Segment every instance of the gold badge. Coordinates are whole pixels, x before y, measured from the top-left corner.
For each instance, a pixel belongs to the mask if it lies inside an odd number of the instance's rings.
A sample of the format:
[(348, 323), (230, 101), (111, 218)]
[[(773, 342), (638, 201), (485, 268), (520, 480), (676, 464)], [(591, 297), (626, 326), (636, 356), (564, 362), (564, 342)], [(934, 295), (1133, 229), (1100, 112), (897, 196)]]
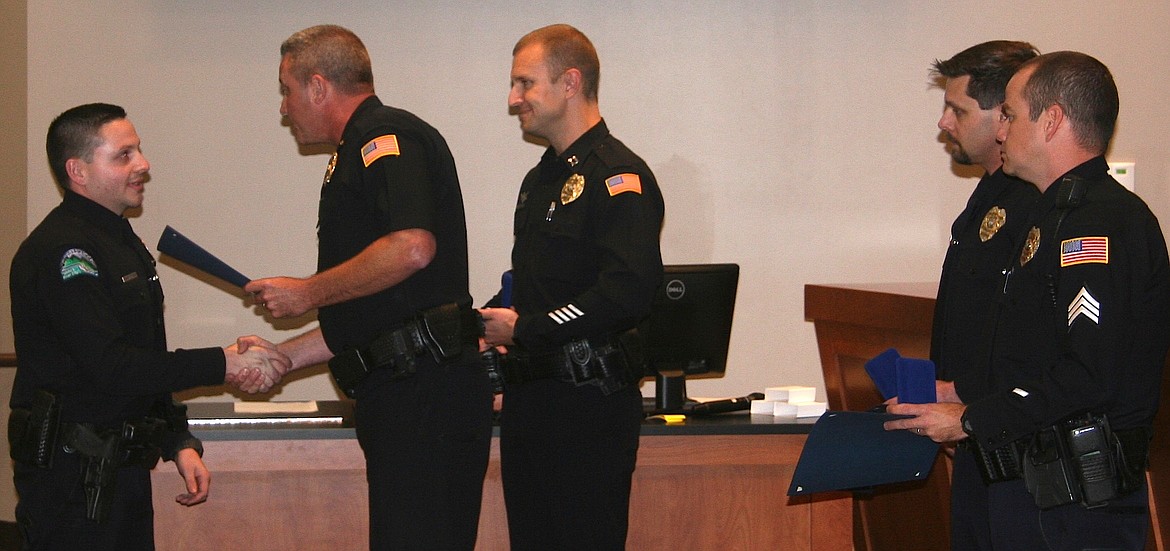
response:
[(585, 185), (585, 178), (580, 174), (572, 174), (567, 180), (562, 188), (560, 197), (562, 205), (566, 205), (577, 199), (581, 194)]
[(982, 242), (990, 240), (1002, 227), (1006, 220), (1006, 211), (998, 206), (993, 206), (986, 214), (980, 226), (979, 235)]
[(327, 166), (323, 181), (323, 186), (329, 183), (332, 175), (336, 166), (337, 158), (337, 154), (338, 153), (334, 152)]
[(1039, 227), (1032, 227), (1029, 231), (1027, 238), (1020, 255), (1020, 265), (1023, 266), (1027, 264), (1034, 256), (1039, 246), (1041, 237)]

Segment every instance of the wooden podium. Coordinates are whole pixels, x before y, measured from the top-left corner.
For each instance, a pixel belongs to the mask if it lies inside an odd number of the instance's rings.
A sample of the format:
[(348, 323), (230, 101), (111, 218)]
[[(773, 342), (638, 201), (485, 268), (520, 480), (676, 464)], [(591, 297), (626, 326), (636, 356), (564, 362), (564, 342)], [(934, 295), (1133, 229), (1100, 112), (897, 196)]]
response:
[[(833, 410), (863, 411), (883, 402), (882, 397), (864, 369), (865, 362), (888, 348), (896, 348), (903, 357), (929, 358), (931, 328), (937, 283), (915, 283), (838, 286), (805, 285), (805, 318), (814, 323), (829, 406)], [(945, 454), (939, 453), (928, 479), (919, 481), (883, 486), (867, 493), (855, 495), (854, 503), (854, 548), (860, 550), (949, 549), (949, 467)]]

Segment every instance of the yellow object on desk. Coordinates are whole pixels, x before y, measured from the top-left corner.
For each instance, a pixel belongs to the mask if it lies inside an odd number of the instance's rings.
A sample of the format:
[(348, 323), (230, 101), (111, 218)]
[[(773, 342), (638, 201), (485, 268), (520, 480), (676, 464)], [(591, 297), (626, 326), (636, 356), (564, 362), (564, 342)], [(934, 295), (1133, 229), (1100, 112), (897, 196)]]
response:
[(660, 420), (667, 424), (680, 424), (684, 423), (686, 419), (686, 415), (680, 414), (659, 414), (647, 417), (648, 420)]

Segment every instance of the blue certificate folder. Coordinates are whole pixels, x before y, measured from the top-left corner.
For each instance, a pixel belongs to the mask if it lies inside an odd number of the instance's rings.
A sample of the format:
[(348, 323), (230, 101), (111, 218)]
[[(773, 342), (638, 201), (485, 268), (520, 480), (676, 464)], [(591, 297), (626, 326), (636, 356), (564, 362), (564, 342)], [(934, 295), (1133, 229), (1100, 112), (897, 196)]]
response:
[(884, 421), (907, 417), (885, 413), (842, 411), (829, 411), (822, 415), (808, 435), (793, 476), (788, 496), (800, 496), (819, 492), (863, 489), (885, 484), (925, 479), (929, 474), (940, 446), (929, 439), (906, 430), (886, 431), (883, 427)]
[(896, 396), (899, 403), (933, 403), (937, 401), (935, 384), (936, 368), (931, 360), (901, 357), (896, 349), (890, 348), (865, 363), (865, 370), (877, 387), (883, 398), (887, 400)]
[(250, 278), (237, 271), (168, 225), (164, 229), (157, 246), (157, 250), (172, 257), (231, 284), (241, 288), (249, 282)]

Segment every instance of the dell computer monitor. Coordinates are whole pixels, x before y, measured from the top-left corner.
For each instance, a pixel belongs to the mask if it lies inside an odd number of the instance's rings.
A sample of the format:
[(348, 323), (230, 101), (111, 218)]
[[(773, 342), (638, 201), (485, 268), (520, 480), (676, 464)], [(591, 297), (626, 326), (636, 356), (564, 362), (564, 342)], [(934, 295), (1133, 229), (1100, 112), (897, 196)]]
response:
[(644, 353), (649, 372), (656, 380), (655, 409), (662, 412), (682, 409), (685, 404), (685, 378), (722, 376), (726, 367), (740, 267), (736, 264), (665, 265), (663, 283), (657, 291), (648, 318), (638, 326), (644, 345)]

